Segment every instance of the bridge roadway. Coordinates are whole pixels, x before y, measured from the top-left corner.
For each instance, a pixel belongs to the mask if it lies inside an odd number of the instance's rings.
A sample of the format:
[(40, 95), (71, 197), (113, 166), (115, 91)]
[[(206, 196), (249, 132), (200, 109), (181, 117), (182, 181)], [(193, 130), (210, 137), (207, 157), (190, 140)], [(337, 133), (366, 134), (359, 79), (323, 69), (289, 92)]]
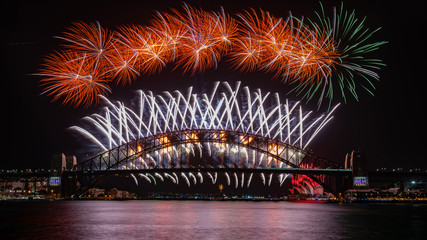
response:
[[(274, 173), (278, 174), (282, 173), (293, 174), (316, 175), (323, 174), (339, 176), (351, 176), (352, 173), (351, 169), (313, 169), (291, 168), (197, 168), (194, 167), (190, 168), (158, 168), (150, 169), (128, 170), (113, 170), (91, 171), (64, 171), (61, 177), (75, 175), (104, 175), (108, 173), (112, 175), (118, 174), (143, 173), (161, 173), (184, 172), (237, 172), (260, 173)], [(10, 171), (0, 170), (0, 182), (38, 182), (47, 181), (52, 172), (46, 170), (44, 171), (31, 172), (23, 171)]]
[[(280, 174), (281, 173), (294, 174), (315, 175), (322, 174), (340, 176), (352, 176), (352, 169), (314, 169), (292, 168), (201, 168), (193, 167), (191, 168), (158, 168), (150, 169), (128, 170), (86, 171), (64, 171), (62, 175), (75, 175), (79, 174), (88, 175), (104, 174), (108, 172), (112, 174), (138, 173), (185, 172), (227, 172), (270, 173)], [(427, 179), (427, 171), (369, 171), (368, 175), (371, 183), (372, 182), (380, 181), (379, 182), (392, 180), (397, 181), (401, 180), (403, 181), (407, 181), (415, 179)], [(34, 182), (47, 181), (52, 172), (47, 170), (43, 171), (14, 171), (0, 170), (0, 182)]]
[(241, 172), (254, 173), (264, 173), (268, 174), (273, 173), (279, 174), (283, 173), (292, 174), (317, 175), (324, 174), (338, 176), (351, 176), (353, 170), (349, 169), (314, 169), (292, 168), (155, 168), (153, 169), (124, 170), (112, 170), (90, 171), (70, 171), (64, 172), (64, 174), (71, 175), (77, 175), (81, 174), (86, 175), (91, 175), (104, 174), (108, 172), (111, 175), (117, 174), (136, 173), (161, 173), (184, 172), (236, 172), (243, 173)]
[[(194, 167), (188, 168), (164, 168), (142, 169), (124, 169), (116, 170), (112, 169), (106, 170), (91, 170), (69, 171), (64, 171), (62, 175), (63, 183), (63, 195), (73, 198), (76, 196), (80, 196), (89, 189), (91, 188), (103, 178), (107, 176), (124, 175), (147, 173), (172, 173), (177, 172), (179, 173), (190, 172), (194, 173), (199, 172), (209, 172), (211, 173), (216, 172), (239, 173), (259, 173), (270, 174), (274, 173), (279, 174), (300, 174), (307, 175), (319, 184), (324, 183), (319, 180), (319, 176), (332, 176), (337, 179), (341, 179), (352, 175), (351, 169), (315, 169), (293, 168), (222, 168), (202, 167), (200, 168)], [(322, 186), (329, 192), (335, 195), (338, 193), (337, 189), (342, 188), (342, 181), (336, 180), (333, 185)], [(80, 188), (76, 188), (76, 180), (80, 182)]]

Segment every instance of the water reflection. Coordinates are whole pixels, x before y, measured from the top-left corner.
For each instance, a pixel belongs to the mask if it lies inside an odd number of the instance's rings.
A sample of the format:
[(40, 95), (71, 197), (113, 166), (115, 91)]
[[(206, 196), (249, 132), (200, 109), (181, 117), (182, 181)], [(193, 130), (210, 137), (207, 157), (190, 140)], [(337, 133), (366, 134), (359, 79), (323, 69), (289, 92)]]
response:
[(423, 226), (427, 223), (427, 206), (406, 205), (330, 204), (310, 204), (283, 202), (226, 202), (204, 201), (66, 201), (62, 202), (0, 202), (0, 208), (2, 216), (0, 231), (8, 233), (10, 238), (75, 239), (227, 239), (396, 239), (403, 238), (416, 239), (426, 233)]

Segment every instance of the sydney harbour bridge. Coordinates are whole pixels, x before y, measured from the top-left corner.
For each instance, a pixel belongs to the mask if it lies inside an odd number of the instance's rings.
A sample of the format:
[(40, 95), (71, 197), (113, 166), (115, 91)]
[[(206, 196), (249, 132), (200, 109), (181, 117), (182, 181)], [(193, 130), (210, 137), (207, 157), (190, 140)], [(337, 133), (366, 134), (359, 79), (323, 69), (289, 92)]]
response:
[[(105, 177), (115, 175), (130, 175), (138, 185), (138, 178), (151, 182), (157, 179), (162, 181), (169, 180), (176, 184), (186, 184), (190, 187), (198, 182), (209, 181), (214, 185), (219, 176), (227, 179), (227, 183), (236, 187), (249, 187), (254, 176), (261, 177), (266, 185), (270, 185), (272, 176), (277, 176), (281, 184), (290, 174), (307, 176), (308, 178), (295, 183), (295, 187), (299, 193), (314, 194), (314, 188), (323, 188), (328, 192), (335, 194), (342, 190), (341, 178), (350, 174), (352, 170), (340, 169), (339, 165), (294, 146), (262, 136), (233, 131), (209, 129), (194, 129), (162, 133), (138, 139), (109, 150), (79, 164), (71, 171), (64, 171), (63, 176), (63, 182), (65, 194), (74, 197), (75, 194), (82, 194)], [(187, 161), (190, 146), (196, 146), (196, 148), (203, 148), (218, 156), (218, 161), (211, 157), (202, 164), (194, 165)]]
[(259, 178), (265, 186), (270, 186), (272, 179), (278, 179), (280, 187), (287, 178), (292, 178), (293, 189), (294, 193), (311, 194), (327, 192), (336, 195), (343, 190), (343, 178), (351, 174), (351, 170), (344, 169), (337, 163), (318, 156), (314, 153), (306, 149), (323, 127), (328, 124), (336, 107), (326, 113), (316, 116), (314, 112), (303, 110), (299, 102), (282, 101), (278, 94), (264, 93), (259, 89), (253, 92), (247, 87), (242, 87), (238, 81), (233, 87), (227, 82), (216, 82), (209, 93), (194, 93), (191, 87), (184, 93), (177, 91), (155, 95), (151, 92), (138, 91), (136, 100), (127, 105), (122, 102), (113, 102), (103, 97), (106, 106), (102, 112), (85, 117), (80, 126), (71, 126), (71, 130), (88, 140), (87, 146), (98, 150), (98, 154), (78, 164), (71, 171), (64, 171), (62, 178), (63, 192), (65, 196), (77, 198), (108, 176), (124, 175), (133, 179), (136, 185), (142, 182), (170, 181), (176, 184), (185, 184), (189, 187), (204, 181), (216, 184), (219, 177), (225, 179), (227, 184), (236, 187), (250, 187), (253, 178)]

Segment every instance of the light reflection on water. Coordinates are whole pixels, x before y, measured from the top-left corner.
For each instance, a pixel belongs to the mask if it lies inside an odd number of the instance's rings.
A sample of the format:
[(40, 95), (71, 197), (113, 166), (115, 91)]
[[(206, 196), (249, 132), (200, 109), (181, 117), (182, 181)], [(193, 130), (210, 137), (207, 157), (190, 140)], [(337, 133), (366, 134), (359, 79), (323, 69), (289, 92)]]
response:
[(248, 202), (186, 201), (138, 201), (69, 201), (47, 202), (0, 202), (0, 212), (1, 216), (0, 227), (2, 234), (9, 234), (9, 238), (72, 239), (236, 239), (421, 239), (426, 233), (425, 227), (427, 223), (427, 205), (331, 204), (314, 204), (283, 202)]

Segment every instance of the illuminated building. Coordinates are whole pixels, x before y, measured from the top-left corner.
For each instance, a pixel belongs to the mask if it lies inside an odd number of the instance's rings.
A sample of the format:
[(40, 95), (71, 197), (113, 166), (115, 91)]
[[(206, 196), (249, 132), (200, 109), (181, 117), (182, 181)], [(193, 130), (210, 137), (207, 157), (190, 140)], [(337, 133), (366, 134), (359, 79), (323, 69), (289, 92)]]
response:
[(362, 150), (358, 149), (354, 150), (350, 153), (346, 154), (345, 163), (345, 168), (348, 169), (352, 169), (353, 175), (353, 187), (356, 189), (362, 189), (369, 188), (368, 171), (367, 163), (366, 158)]

